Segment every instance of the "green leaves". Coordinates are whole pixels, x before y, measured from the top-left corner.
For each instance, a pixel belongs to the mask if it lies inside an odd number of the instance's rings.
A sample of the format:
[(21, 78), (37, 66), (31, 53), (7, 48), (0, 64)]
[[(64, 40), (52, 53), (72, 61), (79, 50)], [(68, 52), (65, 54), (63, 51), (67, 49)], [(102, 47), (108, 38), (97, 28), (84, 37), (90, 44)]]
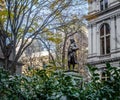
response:
[(106, 69), (105, 73), (107, 74), (108, 78), (108, 79), (104, 81), (100, 80), (100, 76), (96, 67), (94, 66), (89, 66), (91, 71), (91, 80), (83, 85), (81, 86), (78, 85), (72, 76), (64, 73), (63, 72), (62, 70), (52, 70), (48, 69), (44, 70), (32, 69), (31, 68), (27, 75), (14, 75), (16, 76), (8, 75), (10, 74), (6, 71), (0, 68), (0, 99), (5, 100), (24, 100), (22, 99), (29, 100), (59, 100), (62, 98), (67, 98), (67, 100), (119, 100), (120, 98), (120, 72), (119, 68), (115, 67), (113, 67), (109, 64), (108, 63)]
[(19, 100), (23, 99), (28, 100), (34, 100), (32, 99), (39, 100), (47, 100), (45, 99), (54, 100), (58, 100), (62, 97), (64, 96), (69, 98), (79, 98), (79, 90), (80, 89), (76, 88), (76, 83), (72, 76), (67, 75), (63, 73), (64, 72), (59, 70), (54, 72), (52, 71), (44, 70), (32, 69), (27, 73), (29, 74), (23, 75), (17, 75), (13, 76), (8, 74), (7, 71), (2, 70), (4, 69), (0, 69), (0, 99), (4, 99), (11, 100), (11, 99), (15, 100)]
[(101, 77), (99, 73), (98, 75), (99, 70), (94, 66), (88, 65), (88, 67), (91, 73), (91, 82), (90, 82), (86, 84), (85, 83), (85, 88), (82, 92), (81, 94), (84, 96), (82, 97), (86, 99), (83, 100), (89, 100), (87, 99), (92, 100), (119, 100), (118, 98), (120, 97), (120, 93), (117, 91), (120, 91), (120, 71), (118, 67), (114, 67), (112, 66), (108, 63), (106, 63), (106, 70), (103, 72), (106, 74), (107, 80), (102, 81), (101, 79), (100, 81), (100, 77)]

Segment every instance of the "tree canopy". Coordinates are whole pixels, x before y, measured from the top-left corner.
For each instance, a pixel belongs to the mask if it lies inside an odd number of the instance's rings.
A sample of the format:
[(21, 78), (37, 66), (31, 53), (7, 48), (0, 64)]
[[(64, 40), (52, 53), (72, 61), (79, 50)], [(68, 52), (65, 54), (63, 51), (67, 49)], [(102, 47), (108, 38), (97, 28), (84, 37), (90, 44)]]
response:
[[(0, 44), (2, 52), (4, 56), (5, 62), (5, 69), (10, 69), (14, 70), (11, 72), (15, 72), (16, 68), (16, 64), (20, 57), (24, 51), (32, 42), (37, 36), (39, 34), (45, 33), (47, 31), (46, 29), (53, 21), (63, 10), (71, 4), (72, 0), (5, 0), (5, 6), (4, 6), (2, 11), (0, 12), (2, 16), (0, 18)], [(9, 67), (11, 68), (8, 68), (8, 63), (10, 59), (12, 61), (11, 65), (9, 62)], [(12, 68), (10, 67), (15, 66)]]

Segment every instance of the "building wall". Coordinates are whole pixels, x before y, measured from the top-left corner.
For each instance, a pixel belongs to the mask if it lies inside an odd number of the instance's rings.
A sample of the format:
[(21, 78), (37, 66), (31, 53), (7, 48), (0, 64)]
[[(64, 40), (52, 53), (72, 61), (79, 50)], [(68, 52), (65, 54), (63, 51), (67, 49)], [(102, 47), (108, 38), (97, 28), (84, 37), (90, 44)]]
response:
[[(108, 8), (104, 10), (101, 11), (100, 8), (100, 0), (92, 0), (92, 2), (89, 2), (89, 7), (90, 9), (87, 17), (86, 17), (88, 21), (88, 32), (89, 30), (88, 39), (88, 63), (90, 63), (99, 67), (102, 66), (104, 67), (106, 65), (103, 63), (108, 62), (109, 62), (114, 65), (117, 66), (119, 65), (120, 53), (120, 22), (120, 3), (116, 0), (108, 0)], [(110, 54), (106, 55), (101, 55), (100, 50), (100, 28), (103, 23), (107, 23), (110, 27)]]
[[(88, 0), (88, 9), (89, 7), (88, 11), (89, 9), (89, 14), (92, 14), (100, 11), (100, 0)], [(119, 3), (119, 1), (117, 0), (108, 0), (108, 6), (110, 7), (115, 5)]]

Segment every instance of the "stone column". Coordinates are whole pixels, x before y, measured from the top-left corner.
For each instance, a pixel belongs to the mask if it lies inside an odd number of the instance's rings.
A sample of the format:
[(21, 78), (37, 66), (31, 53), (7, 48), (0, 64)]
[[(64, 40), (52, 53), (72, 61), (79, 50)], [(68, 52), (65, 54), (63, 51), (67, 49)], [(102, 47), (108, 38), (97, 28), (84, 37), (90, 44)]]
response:
[(115, 20), (114, 15), (112, 18), (111, 16), (111, 21), (110, 30), (111, 28), (110, 35), (111, 35), (110, 38), (111, 50), (111, 52), (114, 52), (116, 48), (116, 38), (115, 33), (116, 35), (115, 30)]
[(98, 0), (96, 2), (97, 7), (96, 8), (97, 11), (101, 10), (100, 9), (100, 1)]
[(96, 9), (96, 1), (93, 1), (93, 6), (92, 4), (93, 10), (94, 13)]
[(98, 57), (100, 54), (100, 34), (98, 24), (97, 26), (96, 29), (97, 27), (96, 32), (96, 44), (97, 46), (96, 47), (97, 51), (96, 52)]
[(116, 27), (117, 39), (117, 48), (120, 48), (120, 15), (117, 15), (116, 20)]
[(89, 10), (88, 8), (89, 12), (93, 11), (92, 10), (92, 4), (90, 2), (88, 5)]
[(95, 23), (93, 26), (93, 54), (96, 55), (97, 53), (97, 28)]
[(99, 10), (98, 5), (98, 3), (96, 2), (99, 2), (94, 0), (92, 4), (93, 9), (92, 10), (93, 13), (97, 12)]
[(92, 44), (91, 41), (91, 25), (88, 25), (88, 55), (90, 56), (92, 54), (91, 47), (92, 47), (91, 44)]

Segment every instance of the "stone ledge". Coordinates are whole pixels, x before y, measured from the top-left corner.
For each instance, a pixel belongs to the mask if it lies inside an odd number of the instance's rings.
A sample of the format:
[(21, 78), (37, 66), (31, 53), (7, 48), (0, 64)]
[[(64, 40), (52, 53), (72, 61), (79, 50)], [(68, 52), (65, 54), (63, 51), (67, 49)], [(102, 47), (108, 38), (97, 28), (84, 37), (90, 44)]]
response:
[(64, 74), (73, 76), (74, 79), (81, 80), (82, 78), (82, 77), (78, 71), (71, 70), (69, 71), (70, 70), (66, 71), (65, 70)]

